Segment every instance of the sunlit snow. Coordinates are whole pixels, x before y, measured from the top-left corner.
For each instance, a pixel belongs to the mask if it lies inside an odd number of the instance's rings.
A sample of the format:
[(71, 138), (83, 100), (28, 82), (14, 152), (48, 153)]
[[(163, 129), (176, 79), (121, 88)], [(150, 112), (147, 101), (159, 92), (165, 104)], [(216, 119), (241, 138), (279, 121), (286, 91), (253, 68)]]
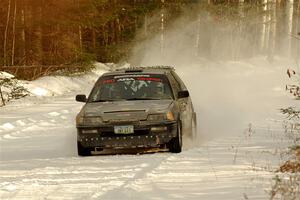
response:
[(35, 95), (38, 96), (45, 96), (50, 92), (45, 89), (38, 87), (30, 91)]

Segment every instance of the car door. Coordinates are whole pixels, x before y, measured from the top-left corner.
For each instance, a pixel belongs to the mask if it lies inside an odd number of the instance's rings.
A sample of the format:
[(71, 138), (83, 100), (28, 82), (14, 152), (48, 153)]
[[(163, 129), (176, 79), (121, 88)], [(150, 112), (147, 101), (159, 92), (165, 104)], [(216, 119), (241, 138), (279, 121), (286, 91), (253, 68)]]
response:
[(175, 98), (178, 109), (179, 115), (180, 113), (180, 118), (182, 125), (182, 133), (185, 134), (186, 132), (188, 121), (187, 111), (188, 107), (188, 102), (187, 98), (178, 98), (178, 92), (182, 90), (182, 89), (178, 81), (176, 81), (176, 80), (172, 74), (169, 74), (169, 78), (170, 82), (171, 83)]
[[(188, 132), (189, 133), (191, 132), (193, 116), (194, 114), (194, 110), (192, 102), (190, 95), (189, 97), (178, 99), (181, 110), (183, 125), (184, 132)], [(171, 72), (172, 76), (177, 83), (178, 87), (180, 91), (188, 90), (184, 83), (176, 73), (177, 72), (173, 71)]]

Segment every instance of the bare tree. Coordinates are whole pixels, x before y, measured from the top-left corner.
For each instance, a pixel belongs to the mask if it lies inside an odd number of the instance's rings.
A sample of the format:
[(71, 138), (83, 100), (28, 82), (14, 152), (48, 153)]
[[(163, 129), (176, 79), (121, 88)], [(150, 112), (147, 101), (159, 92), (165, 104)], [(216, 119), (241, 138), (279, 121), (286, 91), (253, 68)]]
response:
[(25, 9), (24, 0), (23, 1), (23, 3), (21, 11), (21, 42), (20, 46), (21, 52), (21, 63), (19, 64), (25, 64), (26, 62), (26, 43), (25, 26)]
[(37, 18), (38, 24), (34, 29), (34, 33), (36, 38), (35, 46), (36, 45), (35, 53), (36, 55), (35, 62), (37, 62), (37, 64), (41, 64), (43, 59), (42, 39), (42, 30), (43, 12), (43, 0), (41, 0), (36, 10), (33, 9), (33, 13), (36, 18)]
[[(81, 24), (79, 24), (78, 29), (78, 33), (79, 47), (80, 54), (82, 54), (83, 49), (82, 36), (82, 28)], [(79, 12), (80, 10), (80, 2), (81, 1), (77, 0), (77, 8)]]
[(3, 52), (4, 50), (3, 54), (4, 53), (3, 55), (4, 59), (4, 66), (8, 65), (7, 64), (7, 53), (6, 49), (7, 45), (7, 40), (8, 30), (9, 24), (11, 5), (11, 0), (8, 0), (8, 6), (7, 19), (5, 28), (4, 39)]
[(13, 27), (12, 36), (13, 34), (12, 48), (11, 63), (12, 67), (14, 65), (15, 57), (15, 40), (16, 36), (15, 32), (16, 26), (16, 22), (17, 6), (17, 1), (15, 0), (14, 4), (14, 8), (13, 23)]
[(0, 84), (0, 95), (2, 102), (3, 107), (5, 105), (5, 101), (2, 93), (1, 86)]

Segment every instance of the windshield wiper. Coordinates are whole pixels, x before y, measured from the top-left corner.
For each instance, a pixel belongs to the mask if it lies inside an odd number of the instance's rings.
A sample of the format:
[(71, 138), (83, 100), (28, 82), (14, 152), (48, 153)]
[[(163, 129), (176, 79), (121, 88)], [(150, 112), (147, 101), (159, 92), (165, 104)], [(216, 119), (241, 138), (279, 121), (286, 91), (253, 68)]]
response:
[(142, 100), (163, 100), (160, 98), (149, 98), (137, 97), (133, 97), (135, 98), (120, 99), (103, 99), (92, 101), (91, 101), (92, 103), (99, 102), (106, 102), (121, 101), (127, 101)]
[(92, 103), (97, 102), (108, 102), (117, 101), (113, 99), (101, 99), (99, 100), (91, 101)]
[(130, 98), (126, 99), (127, 101), (136, 100), (160, 100), (160, 98), (142, 98), (137, 97), (133, 98)]

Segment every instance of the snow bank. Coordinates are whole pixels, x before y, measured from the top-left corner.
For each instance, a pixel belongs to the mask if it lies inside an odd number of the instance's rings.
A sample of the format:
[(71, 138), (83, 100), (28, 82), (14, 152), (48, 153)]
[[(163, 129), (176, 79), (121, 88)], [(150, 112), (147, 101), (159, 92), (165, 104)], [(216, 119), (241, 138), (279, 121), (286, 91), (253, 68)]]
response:
[(10, 79), (14, 78), (14, 75), (12, 75), (6, 72), (1, 72), (0, 70), (0, 80), (6, 79)]
[(42, 77), (36, 80), (28, 82), (27, 83), (25, 87), (33, 94), (31, 95), (40, 96), (53, 96), (60, 95), (64, 94), (68, 92), (84, 90), (84, 89), (89, 88), (93, 85), (96, 80), (100, 75), (109, 70), (111, 64), (95, 63), (95, 67), (92, 71), (88, 73), (83, 75), (71, 76), (48, 76)]
[(29, 95), (29, 91), (25, 88), (24, 87), (21, 81), (17, 80), (14, 76), (8, 73), (0, 71), (0, 106), (7, 104), (5, 103), (13, 99), (17, 99), (22, 98), (28, 95)]
[(5, 102), (11, 99), (15, 99), (9, 97), (9, 94), (12, 93), (14, 87), (18, 86), (23, 88), (27, 92), (25, 96), (29, 95), (32, 97), (42, 98), (43, 97), (56, 96), (61, 95), (72, 92), (78, 92), (87, 93), (93, 85), (99, 76), (115, 66), (112, 64), (94, 63), (95, 68), (91, 71), (86, 74), (67, 76), (45, 76), (33, 81), (22, 81), (15, 79), (13, 75), (5, 72), (0, 72), (0, 84), (2, 80), (10, 80), (10, 82), (14, 81), (15, 82), (14, 86), (2, 85), (2, 91), (4, 94), (4, 98)]

